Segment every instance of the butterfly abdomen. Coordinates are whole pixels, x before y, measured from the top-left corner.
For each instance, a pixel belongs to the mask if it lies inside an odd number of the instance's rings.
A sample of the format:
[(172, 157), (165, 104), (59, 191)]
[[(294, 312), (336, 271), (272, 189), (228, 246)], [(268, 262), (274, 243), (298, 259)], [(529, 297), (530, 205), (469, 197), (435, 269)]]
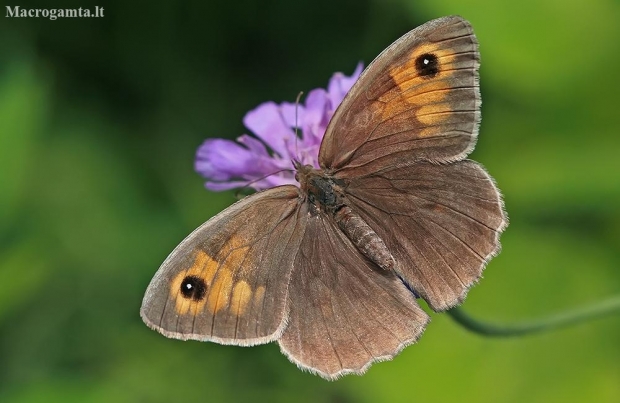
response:
[(379, 266), (386, 270), (392, 270), (395, 265), (395, 261), (384, 242), (374, 230), (357, 214), (349, 207), (345, 205), (339, 208), (334, 214), (334, 218), (339, 227), (360, 252)]

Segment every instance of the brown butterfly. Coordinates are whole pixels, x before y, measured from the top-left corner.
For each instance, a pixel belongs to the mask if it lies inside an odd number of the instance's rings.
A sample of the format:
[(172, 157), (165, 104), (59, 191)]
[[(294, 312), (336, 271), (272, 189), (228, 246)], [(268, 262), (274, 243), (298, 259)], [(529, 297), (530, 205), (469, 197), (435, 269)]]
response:
[(493, 180), (478, 163), (465, 159), (475, 146), (480, 118), (480, 98), (478, 82), (479, 55), (477, 42), (469, 22), (454, 16), (433, 20), (407, 33), (381, 53), (364, 71), (333, 116), (322, 141), (319, 156), (320, 170), (295, 162), (299, 187), (290, 185), (275, 187), (246, 197), (200, 226), (170, 254), (153, 278), (144, 298), (140, 314), (147, 325), (168, 337), (247, 346), (277, 341), (283, 353), (301, 368), (331, 380), (348, 373), (362, 374), (373, 362), (390, 359), (421, 335), (430, 318), (416, 303), (416, 296), (421, 297), (437, 312), (459, 305), (472, 285), (479, 279), (487, 261), (499, 251), (499, 236), (507, 224), (502, 200)]

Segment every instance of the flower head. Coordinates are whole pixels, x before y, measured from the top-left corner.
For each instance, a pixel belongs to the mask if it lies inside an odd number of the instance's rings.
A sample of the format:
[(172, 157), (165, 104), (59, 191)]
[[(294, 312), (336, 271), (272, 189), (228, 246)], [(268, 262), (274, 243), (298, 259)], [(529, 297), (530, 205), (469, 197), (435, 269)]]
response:
[[(328, 124), (334, 112), (361, 73), (362, 67), (361, 62), (350, 77), (336, 72), (330, 80), (326, 89), (321, 88), (310, 91), (303, 104), (265, 102), (247, 113), (243, 120), (244, 124), (256, 137), (244, 134), (235, 141), (223, 139), (206, 139), (198, 149), (194, 169), (208, 180), (205, 185), (209, 190), (220, 191), (249, 185), (258, 191), (280, 185), (296, 183), (292, 161), (296, 160), (303, 164), (312, 165), (318, 168), (318, 155), (321, 142)], [(296, 140), (295, 127), (299, 130), (300, 136)]]

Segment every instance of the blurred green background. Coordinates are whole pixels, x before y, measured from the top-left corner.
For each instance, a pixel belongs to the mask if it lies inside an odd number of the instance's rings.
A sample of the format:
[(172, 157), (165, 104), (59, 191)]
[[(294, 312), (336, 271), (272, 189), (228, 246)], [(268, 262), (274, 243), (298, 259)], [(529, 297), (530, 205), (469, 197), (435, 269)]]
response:
[[(620, 402), (620, 315), (612, 316), (567, 329), (529, 337), (505, 340), (484, 338), (466, 331), (445, 315), (436, 314), (421, 340), (390, 362), (375, 364), (364, 377), (350, 376), (331, 383), (298, 370), (279, 351), (276, 344), (250, 348), (170, 340), (145, 327), (138, 314), (144, 290), (161, 262), (185, 235), (235, 200), (233, 192), (209, 193), (193, 170), (194, 151), (205, 137), (236, 137), (246, 132), (241, 120), (245, 112), (264, 101), (293, 101), (299, 91), (325, 86), (333, 71), (352, 72), (359, 59), (367, 63), (396, 38), (421, 23), (443, 15), (460, 14), (471, 21), (481, 44), (482, 64), (483, 121), (477, 149), (471, 157), (485, 164), (503, 191), (511, 223), (502, 239), (503, 253), (491, 262), (481, 283), (471, 292), (463, 308), (476, 317), (507, 324), (586, 305), (620, 292), (620, 98), (620, 1), (602, 0), (578, 2), (549, 0), (500, 2), (442, 0), (252, 1), (125, 2), (113, 0), (95, 4), (105, 8), (105, 18), (87, 19), (1, 18), (0, 30), (0, 402), (326, 401), (331, 402), (423, 401), (526, 402)], [(90, 4), (61, 1), (32, 1), (22, 7), (86, 7)]]

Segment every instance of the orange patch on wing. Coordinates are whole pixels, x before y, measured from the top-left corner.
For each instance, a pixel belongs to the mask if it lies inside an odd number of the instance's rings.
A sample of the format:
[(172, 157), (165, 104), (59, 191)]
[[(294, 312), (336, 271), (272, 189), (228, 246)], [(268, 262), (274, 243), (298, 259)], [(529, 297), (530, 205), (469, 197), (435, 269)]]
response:
[[(405, 61), (389, 70), (389, 75), (395, 85), (394, 89), (385, 93), (380, 99), (381, 114), (384, 121), (399, 115), (415, 117), (422, 125), (439, 125), (448, 118), (448, 114), (442, 112), (450, 112), (450, 105), (446, 102), (451, 90), (448, 78), (454, 73), (452, 69), (457, 56), (452, 48), (441, 48), (434, 44), (423, 44), (411, 51)], [(425, 54), (434, 54), (437, 58), (440, 72), (432, 78), (419, 76), (416, 66), (416, 59)], [(419, 137), (431, 136), (437, 133), (437, 128), (420, 128)]]
[(184, 279), (188, 276), (195, 276), (204, 280), (208, 288), (210, 284), (217, 265), (216, 261), (203, 251), (199, 250), (196, 254), (196, 256), (192, 265), (189, 269), (182, 271), (172, 280), (169, 291), (171, 297), (175, 302), (175, 308), (178, 314), (183, 315), (187, 314), (192, 306), (194, 314), (205, 304), (205, 298), (201, 301), (197, 301), (183, 297), (180, 291)]
[(451, 110), (449, 104), (445, 103), (441, 103), (439, 104), (425, 105), (420, 107), (416, 113), (416, 117), (422, 124), (429, 125), (437, 124), (446, 119), (447, 115)]
[(253, 304), (258, 307), (258, 306), (262, 306), (265, 292), (265, 287), (263, 286), (259, 286), (255, 291), (254, 293)]
[(228, 306), (233, 285), (233, 280), (231, 271), (222, 266), (218, 272), (216, 277), (209, 291), (207, 301), (207, 306), (210, 311), (215, 314), (216, 313), (223, 308)]
[(402, 98), (408, 103), (416, 105), (426, 105), (443, 101), (448, 95), (451, 89), (447, 81), (445, 80), (432, 80), (422, 84), (414, 91), (410, 91), (402, 93)]
[(208, 297), (207, 308), (214, 314), (224, 308), (229, 306), (231, 295), (233, 288), (233, 273), (238, 273), (243, 264), (248, 252), (249, 246), (242, 246), (246, 242), (241, 238), (233, 236), (229, 240), (222, 248), (218, 254), (218, 256), (221, 260)]
[(243, 280), (239, 280), (235, 285), (233, 289), (231, 303), (231, 311), (240, 316), (243, 314), (249, 301), (250, 301), (252, 295), (252, 291), (250, 286)]
[[(195, 316), (206, 306), (213, 315), (224, 309), (228, 309), (236, 315), (243, 315), (250, 301), (254, 303), (263, 298), (265, 290), (264, 286), (259, 287), (255, 295), (252, 289), (244, 279), (234, 279), (244, 272), (243, 267), (248, 256), (249, 246), (245, 244), (244, 240), (238, 237), (231, 237), (222, 247), (216, 256), (217, 261), (202, 250), (198, 250), (191, 267), (182, 271), (174, 277), (170, 285), (170, 296), (175, 302), (176, 311), (180, 315), (187, 315), (190, 311)], [(188, 276), (194, 276), (203, 280), (207, 288), (205, 298), (199, 301), (184, 297), (180, 291), (183, 281)]]
[(425, 105), (420, 107), (416, 113), (416, 117), (422, 124), (429, 125), (436, 125), (447, 119), (448, 114), (451, 110), (449, 103), (436, 103), (438, 104)]

